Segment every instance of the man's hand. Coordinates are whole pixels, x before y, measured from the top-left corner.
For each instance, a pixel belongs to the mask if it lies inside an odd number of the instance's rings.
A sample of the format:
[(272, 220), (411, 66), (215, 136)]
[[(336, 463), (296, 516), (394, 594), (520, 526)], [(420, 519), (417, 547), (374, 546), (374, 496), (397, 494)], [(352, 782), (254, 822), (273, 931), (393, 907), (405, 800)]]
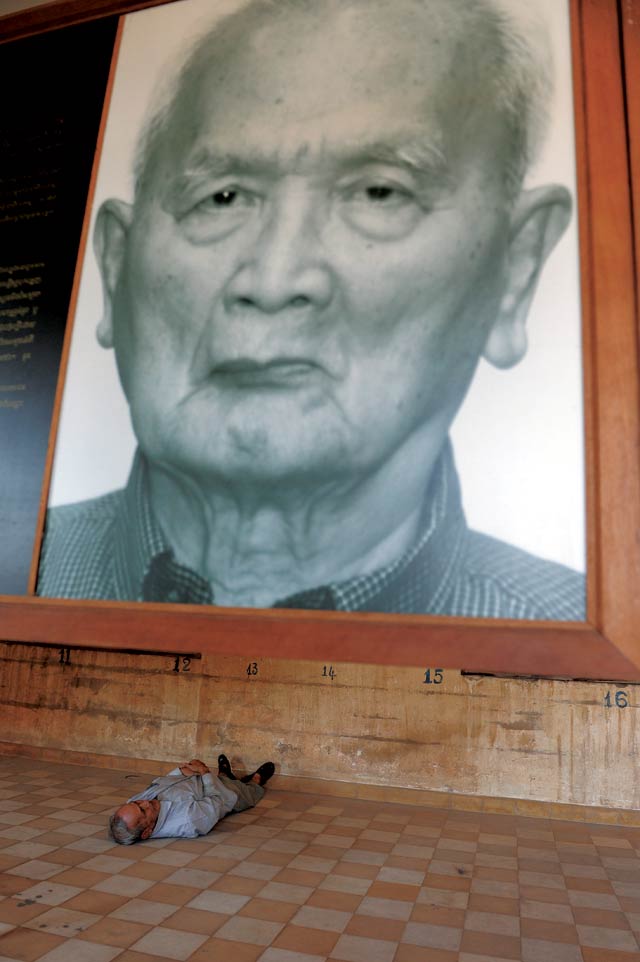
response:
[(210, 769), (200, 760), (194, 759), (188, 763), (184, 763), (178, 767), (182, 774), (186, 776), (200, 774), (210, 773)]
[(209, 773), (210, 771), (209, 767), (199, 759), (193, 759), (188, 763), (190, 768), (191, 768), (198, 774), (202, 774)]

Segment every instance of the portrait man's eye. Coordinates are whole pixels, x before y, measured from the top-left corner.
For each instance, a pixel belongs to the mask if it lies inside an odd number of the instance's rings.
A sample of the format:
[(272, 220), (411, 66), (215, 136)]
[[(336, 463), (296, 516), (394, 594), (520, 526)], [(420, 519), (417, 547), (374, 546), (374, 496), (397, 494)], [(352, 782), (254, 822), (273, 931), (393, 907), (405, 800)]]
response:
[(351, 226), (374, 239), (387, 240), (399, 239), (413, 230), (428, 211), (418, 200), (414, 192), (408, 187), (398, 184), (375, 181), (355, 184), (346, 190), (344, 201), (344, 216)]
[(235, 204), (238, 199), (238, 192), (234, 189), (224, 189), (213, 193), (208, 199), (208, 201), (213, 208), (226, 208)]
[(188, 239), (194, 243), (204, 243), (221, 239), (241, 225), (259, 204), (259, 198), (249, 189), (233, 185), (210, 191), (190, 205), (182, 212), (178, 213), (178, 219)]
[(248, 189), (234, 185), (211, 191), (193, 206), (192, 212), (200, 214), (224, 214), (231, 211), (238, 212), (255, 206), (257, 199)]

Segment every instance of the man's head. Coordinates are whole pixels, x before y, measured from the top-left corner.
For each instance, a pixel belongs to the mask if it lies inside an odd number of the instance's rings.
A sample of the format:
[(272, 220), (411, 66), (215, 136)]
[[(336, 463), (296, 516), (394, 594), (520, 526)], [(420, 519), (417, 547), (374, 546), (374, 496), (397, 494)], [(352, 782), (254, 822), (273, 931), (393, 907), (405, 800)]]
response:
[(129, 802), (123, 805), (114, 812), (109, 821), (109, 830), (112, 838), (120, 844), (129, 845), (141, 840), (145, 840), (150, 837), (156, 825), (160, 808), (160, 802), (156, 799)]
[(278, 490), (360, 482), (394, 459), (398, 468), (435, 459), (482, 355), (499, 367), (517, 363), (526, 349), (525, 322), (540, 270), (569, 219), (567, 191), (553, 186), (522, 192), (521, 181), (538, 137), (545, 75), (487, 0), (277, 0), (258, 0), (226, 21), (199, 44), (183, 70), (173, 97), (152, 119), (141, 143), (135, 204), (107, 201), (99, 215), (96, 239), (105, 288), (105, 314), (98, 333), (103, 345), (114, 346), (137, 437), (150, 459), (200, 484), (259, 485), (277, 483)]

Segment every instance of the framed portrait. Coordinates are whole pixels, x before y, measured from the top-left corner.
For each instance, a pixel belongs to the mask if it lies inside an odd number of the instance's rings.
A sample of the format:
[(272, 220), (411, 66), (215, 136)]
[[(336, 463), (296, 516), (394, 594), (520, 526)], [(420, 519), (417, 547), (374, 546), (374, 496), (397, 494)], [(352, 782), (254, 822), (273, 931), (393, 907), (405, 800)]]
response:
[[(400, 29), (391, 3), (364, 18), (362, 5), (265, 4), (234, 0), (130, 4), (59, 4), (10, 19), (13, 34), (121, 12), (71, 302), (28, 591), (0, 601), (3, 634), (11, 639), (181, 650), (256, 651), (270, 655), (410, 664), (432, 661), (466, 669), (588, 677), (634, 678), (640, 654), (633, 635), (638, 547), (631, 533), (640, 504), (633, 433), (637, 419), (631, 216), (626, 182), (610, 173), (626, 167), (624, 77), (616, 42), (617, 4), (540, 1), (533, 11), (519, 0), (445, 5), (429, 0), (440, 34)], [(485, 63), (466, 50), (467, 70), (444, 67), (474, 22), (501, 54)], [(604, 61), (610, 66), (604, 85), (595, 74)], [(418, 33), (431, 56), (418, 56)]]

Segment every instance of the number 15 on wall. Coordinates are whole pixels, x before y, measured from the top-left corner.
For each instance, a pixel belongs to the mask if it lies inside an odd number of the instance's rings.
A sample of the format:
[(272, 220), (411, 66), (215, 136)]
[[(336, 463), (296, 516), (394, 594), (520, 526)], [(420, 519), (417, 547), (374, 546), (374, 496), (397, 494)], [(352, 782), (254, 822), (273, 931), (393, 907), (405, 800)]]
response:
[(433, 684), (438, 685), (442, 683), (444, 679), (443, 672), (442, 668), (437, 668), (433, 670), (429, 668), (425, 670), (424, 684)]

